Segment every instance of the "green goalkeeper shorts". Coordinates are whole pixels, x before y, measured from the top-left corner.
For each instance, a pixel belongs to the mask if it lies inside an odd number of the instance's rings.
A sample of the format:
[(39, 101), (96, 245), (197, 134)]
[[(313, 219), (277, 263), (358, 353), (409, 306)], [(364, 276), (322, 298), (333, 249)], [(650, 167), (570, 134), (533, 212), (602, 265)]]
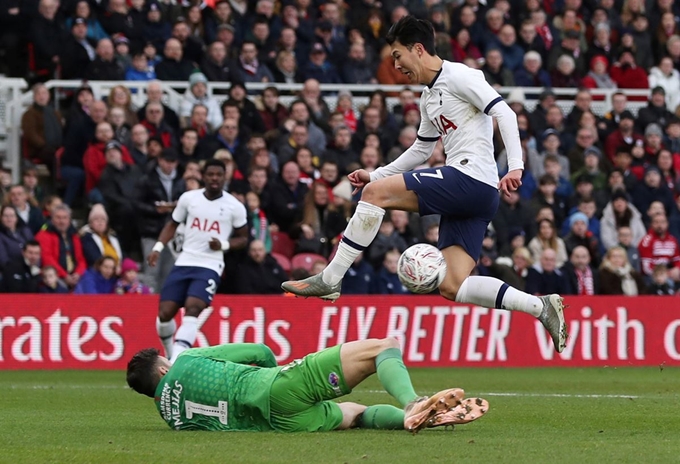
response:
[(340, 357), (340, 345), (306, 356), (283, 367), (271, 387), (270, 400), (270, 423), (275, 430), (286, 432), (309, 432), (334, 430), (341, 424), (343, 416), (340, 407), (334, 402), (329, 400), (351, 393), (344, 378)]

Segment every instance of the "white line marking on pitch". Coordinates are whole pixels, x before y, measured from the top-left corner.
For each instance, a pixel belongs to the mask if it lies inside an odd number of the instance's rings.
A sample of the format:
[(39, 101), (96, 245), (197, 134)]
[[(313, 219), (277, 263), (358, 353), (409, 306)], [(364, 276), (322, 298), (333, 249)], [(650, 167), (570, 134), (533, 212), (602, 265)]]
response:
[[(555, 393), (536, 393), (504, 392), (474, 392), (475, 395), (494, 397), (514, 397), (559, 398), (602, 399), (654, 399), (669, 398), (665, 395), (638, 395), (616, 394), (577, 394)], [(14, 384), (7, 387), (12, 390), (70, 390), (81, 389), (86, 390), (90, 389), (95, 390), (128, 389), (128, 385), (120, 384), (113, 385), (109, 384), (90, 385), (82, 384), (66, 384), (44, 385), (18, 384)], [(361, 389), (355, 389), (353, 393), (386, 394), (385, 390)]]
[(45, 385), (32, 385), (29, 384), (25, 385), (10, 385), (8, 389), (19, 390), (26, 389), (39, 390), (62, 389), (116, 389), (129, 388), (125, 385), (87, 385), (67, 384)]
[[(534, 397), (557, 398), (579, 398), (602, 399), (645, 399), (660, 398), (660, 396), (655, 396), (627, 395), (623, 394), (619, 395), (611, 394), (571, 394), (549, 393), (529, 393), (507, 392), (475, 392), (475, 395), (495, 397)], [(354, 390), (355, 393), (368, 393), (372, 394), (387, 393), (381, 390)]]

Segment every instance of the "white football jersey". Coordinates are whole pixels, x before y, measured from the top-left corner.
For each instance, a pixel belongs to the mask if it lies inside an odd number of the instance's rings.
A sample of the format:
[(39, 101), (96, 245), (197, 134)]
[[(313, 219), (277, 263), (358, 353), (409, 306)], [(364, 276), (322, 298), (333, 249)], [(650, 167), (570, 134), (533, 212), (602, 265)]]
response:
[(494, 158), (492, 117), (487, 114), (496, 103), (502, 101), (502, 97), (486, 81), (482, 71), (471, 68), (463, 64), (444, 61), (441, 70), (429, 85), (424, 88), (420, 98), (421, 120), (417, 138), (426, 141), (435, 141), (441, 136), (446, 157), (446, 165), (454, 167), (475, 179), (497, 188), (499, 179), (497, 166)]
[(193, 266), (211, 269), (221, 275), (224, 268), (223, 251), (214, 251), (209, 248), (209, 243), (212, 238), (216, 238), (221, 241), (229, 239), (233, 230), (245, 226), (247, 222), (247, 213), (244, 205), (225, 191), (220, 198), (210, 201), (204, 195), (205, 188), (186, 192), (180, 196), (177, 205), (172, 214), (172, 219), (178, 223), (185, 223), (184, 238), (181, 251), (174, 265), (179, 266)]

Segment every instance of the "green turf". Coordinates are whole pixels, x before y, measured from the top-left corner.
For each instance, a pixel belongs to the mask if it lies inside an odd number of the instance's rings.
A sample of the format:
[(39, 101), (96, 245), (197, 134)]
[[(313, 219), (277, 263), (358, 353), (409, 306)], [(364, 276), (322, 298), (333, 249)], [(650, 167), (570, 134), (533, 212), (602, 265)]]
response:
[[(485, 396), (491, 403), (490, 413), (478, 422), (459, 427), (453, 432), (440, 429), (426, 430), (415, 436), (402, 432), (358, 430), (313, 434), (175, 432), (169, 429), (157, 414), (151, 400), (125, 389), (122, 372), (0, 372), (0, 462), (14, 463), (73, 462), (106, 463), (129, 462), (173, 464), (223, 462), (246, 463), (276, 462), (287, 463), (398, 463), (421, 464), (434, 462), (601, 463), (664, 463), (680, 461), (680, 370), (671, 368), (595, 369), (418, 369), (412, 371), (413, 382), (420, 393), (431, 393), (446, 387), (462, 386), (470, 396)], [(349, 399), (368, 404), (391, 401), (374, 378), (354, 390)], [(578, 397), (574, 395), (611, 395), (607, 397)], [(504, 393), (516, 396), (497, 396)]]

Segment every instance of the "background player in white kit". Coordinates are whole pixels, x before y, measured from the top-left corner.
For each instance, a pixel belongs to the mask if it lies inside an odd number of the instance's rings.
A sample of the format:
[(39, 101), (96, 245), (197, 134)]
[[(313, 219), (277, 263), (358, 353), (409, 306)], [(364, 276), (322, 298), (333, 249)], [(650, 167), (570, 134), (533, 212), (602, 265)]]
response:
[[(244, 205), (223, 190), (226, 170), (223, 162), (218, 160), (207, 160), (203, 172), (204, 189), (189, 191), (181, 195), (172, 214), (172, 220), (165, 225), (148, 259), (149, 266), (154, 266), (165, 245), (172, 239), (179, 224), (185, 223), (183, 247), (172, 270), (162, 287), (156, 327), (168, 357), (172, 363), (181, 352), (191, 347), (195, 341), (198, 329), (198, 316), (211, 302), (224, 268), (224, 251), (246, 247), (248, 239), (247, 214)], [(176, 324), (174, 318), (181, 307), (186, 308), (182, 323), (175, 336)]]
[[(345, 231), (333, 260), (322, 273), (300, 281), (283, 282), (282, 289), (300, 296), (315, 296), (335, 301), (340, 295), (341, 280), (357, 255), (373, 242), (387, 208), (418, 212), (422, 215), (441, 214), (439, 245), (447, 264), (447, 274), (439, 288), (441, 295), (450, 300), (493, 308), (522, 311), (537, 317), (550, 333), (557, 351), (561, 352), (566, 345), (567, 332), (563, 314), (562, 298), (558, 295), (538, 297), (520, 291), (495, 278), (470, 275), (477, 262), (487, 226), (495, 214), (499, 203), (498, 189), (505, 195), (521, 186), (523, 163), (516, 116), (495, 90), (486, 82), (482, 72), (458, 63), (446, 62), (436, 55), (433, 26), (429, 22), (406, 16), (393, 25), (387, 36), (396, 69), (408, 76), (411, 82), (426, 85), (420, 98), (421, 120), (417, 141), (395, 161), (370, 173), (364, 170), (353, 171), (348, 177), (356, 188), (363, 188), (361, 200)], [(496, 118), (508, 155), (509, 172), (499, 183), (492, 142), (493, 129), (491, 116)], [(431, 157), (436, 142), (441, 136), (447, 158), (445, 167), (411, 171)]]

